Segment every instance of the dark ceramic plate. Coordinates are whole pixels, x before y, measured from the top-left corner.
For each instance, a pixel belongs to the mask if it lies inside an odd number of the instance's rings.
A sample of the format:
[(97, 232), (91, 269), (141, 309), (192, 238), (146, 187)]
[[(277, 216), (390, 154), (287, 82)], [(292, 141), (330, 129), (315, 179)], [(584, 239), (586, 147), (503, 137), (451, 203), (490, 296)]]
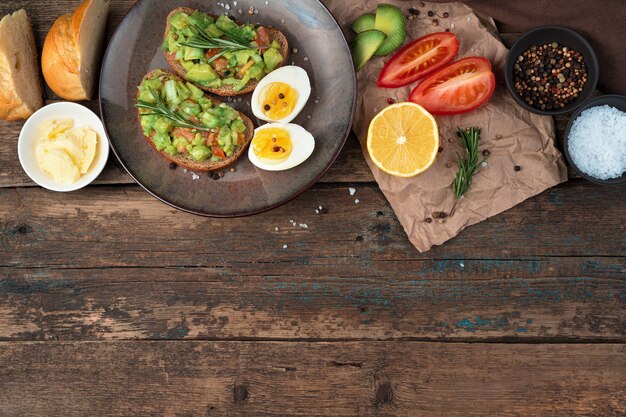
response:
[[(576, 32), (568, 28), (557, 26), (543, 26), (531, 30), (523, 34), (512, 46), (507, 57), (505, 72), (505, 78), (508, 89), (510, 93), (518, 104), (527, 110), (534, 113), (544, 115), (554, 115), (567, 113), (573, 111), (580, 106), (592, 95), (597, 85), (599, 77), (599, 63), (593, 48), (585, 38)], [(514, 87), (513, 74), (515, 62), (521, 54), (533, 45), (539, 45), (548, 42), (556, 42), (573, 49), (581, 53), (588, 70), (588, 80), (583, 90), (577, 99), (562, 109), (553, 111), (544, 111), (530, 106), (519, 96)]]
[[(232, 1), (223, 2), (231, 5), (228, 12), (237, 20), (274, 27), (284, 32), (290, 43), (290, 49), (297, 48), (297, 53), (290, 52), (288, 64), (294, 63), (307, 70), (313, 87), (310, 101), (293, 123), (300, 124), (316, 138), (316, 149), (312, 157), (300, 166), (284, 172), (266, 172), (253, 167), (245, 154), (234, 166), (236, 173), (226, 169), (224, 177), (216, 180), (206, 173), (195, 175), (180, 168), (171, 170), (167, 161), (151, 148), (141, 133), (134, 104), (137, 87), (146, 73), (155, 68), (168, 68), (161, 49), (166, 17), (172, 9), (181, 6), (192, 7), (211, 14), (222, 14), (227, 10), (213, 2), (198, 0), (179, 1), (141, 0), (128, 13), (113, 36), (104, 58), (100, 83), (100, 103), (102, 118), (115, 154), (132, 177), (153, 196), (174, 207), (195, 214), (216, 217), (230, 217), (250, 215), (266, 211), (288, 202), (308, 189), (326, 172), (340, 152), (350, 131), (354, 114), (356, 94), (356, 80), (349, 48), (341, 29), (329, 11), (317, 0), (298, 0), (297, 5), (291, 0), (252, 1), (240, 0), (235, 7)], [(251, 117), (250, 94), (237, 97), (231, 102), (226, 98), (219, 98)], [(253, 4), (259, 13), (251, 15), (247, 12)], [(253, 119), (258, 127), (260, 121)]]
[(570, 131), (575, 120), (580, 116), (582, 112), (592, 107), (608, 105), (626, 113), (626, 96), (616, 95), (606, 95), (604, 96), (597, 97), (586, 102), (574, 113), (570, 120), (566, 129), (564, 143), (564, 149), (566, 157), (570, 165), (575, 168), (580, 175), (587, 180), (594, 183), (604, 185), (622, 185), (626, 184), (626, 174), (624, 174), (619, 178), (604, 180), (600, 180), (581, 172), (573, 162), (569, 153), (568, 140)]

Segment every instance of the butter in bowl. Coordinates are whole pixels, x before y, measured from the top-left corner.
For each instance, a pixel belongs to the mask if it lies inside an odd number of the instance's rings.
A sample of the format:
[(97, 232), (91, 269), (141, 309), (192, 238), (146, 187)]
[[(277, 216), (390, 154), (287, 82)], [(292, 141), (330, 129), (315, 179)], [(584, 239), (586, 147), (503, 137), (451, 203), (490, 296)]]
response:
[(29, 177), (39, 185), (52, 191), (69, 192), (83, 188), (91, 183), (100, 175), (106, 164), (109, 154), (109, 143), (102, 123), (98, 116), (86, 107), (75, 103), (63, 102), (45, 106), (30, 117), (23, 127), (18, 141), (18, 154), (21, 165)]

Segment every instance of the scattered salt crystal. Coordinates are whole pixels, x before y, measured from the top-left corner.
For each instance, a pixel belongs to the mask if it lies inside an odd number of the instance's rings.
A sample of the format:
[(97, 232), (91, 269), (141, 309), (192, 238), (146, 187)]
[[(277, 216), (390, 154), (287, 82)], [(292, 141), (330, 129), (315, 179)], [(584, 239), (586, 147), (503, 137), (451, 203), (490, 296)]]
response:
[(269, 1), (265, 1), (264, 5), (265, 3), (265, 5), (269, 5)]
[(487, 162), (483, 162), (482, 165), (482, 167), (487, 167), (488, 165), (488, 163)]
[(318, 209), (316, 209), (315, 212), (316, 214), (320, 214), (320, 210)]
[(197, 180), (201, 177), (195, 173), (192, 173), (192, 180), (196, 181)]
[(455, 27), (455, 23), (451, 23), (450, 27), (453, 28)]
[(323, 210), (323, 206), (320, 205), (319, 208), (320, 211)]
[(355, 199), (355, 204), (359, 204), (360, 202), (360, 200), (359, 199)]
[(235, 8), (238, 4), (238, 1), (234, 0), (236, 1), (233, 1), (233, 5)]
[(276, 226), (274, 230), (276, 231), (279, 231), (279, 228), (277, 227)]
[(283, 244), (283, 249), (287, 249), (288, 247), (289, 246), (285, 244), (284, 246)]
[(466, 20), (469, 22), (471, 22), (472, 18), (471, 16), (468, 16)]
[(184, 173), (188, 173), (188, 170), (186, 169), (183, 170)]
[(285, 24), (287, 22), (285, 21), (287, 20), (283, 19), (282, 18), (281, 23)]
[(319, 100), (315, 100), (315, 104), (319, 104), (320, 101)]
[(626, 113), (607, 105), (590, 108), (582, 112), (580, 116), (573, 122), (568, 139), (568, 149), (570, 156), (576, 167), (586, 174), (601, 180), (620, 178), (626, 171), (626, 123)]
[(307, 229), (309, 228), (308, 224), (302, 223), (298, 225), (300, 226), (298, 227), (302, 228)]
[(465, 266), (466, 265), (462, 262), (459, 263), (461, 264), (459, 264), (461, 268), (464, 268)]
[(350, 195), (353, 196), (356, 194), (357, 190), (354, 188), (349, 188)]
[(230, 10), (231, 6), (228, 4), (227, 4), (224, 6), (226, 10)]
[(306, 57), (305, 56), (304, 61), (309, 61), (309, 59), (310, 58)]

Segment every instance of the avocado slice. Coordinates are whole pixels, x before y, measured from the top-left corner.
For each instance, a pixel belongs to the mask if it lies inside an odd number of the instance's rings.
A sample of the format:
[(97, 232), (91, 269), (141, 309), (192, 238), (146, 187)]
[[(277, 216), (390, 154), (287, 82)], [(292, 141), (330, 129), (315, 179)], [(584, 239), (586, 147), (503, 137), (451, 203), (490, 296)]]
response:
[(376, 15), (372, 13), (368, 13), (361, 16), (353, 23), (352, 28), (353, 31), (358, 34), (368, 30), (376, 29), (375, 28)]
[(377, 9), (375, 23), (375, 29), (387, 34), (387, 38), (375, 54), (377, 56), (386, 56), (394, 51), (402, 45), (406, 38), (406, 30), (405, 17), (403, 13), (398, 7), (387, 4), (380, 4)]
[(209, 64), (196, 64), (187, 72), (186, 77), (188, 80), (202, 84), (206, 84), (216, 79), (217, 75), (213, 69)]
[(387, 39), (387, 35), (381, 31), (375, 30), (370, 30), (359, 33), (355, 38), (352, 44), (351, 48), (354, 64), (357, 71), (359, 71), (366, 64), (385, 41)]

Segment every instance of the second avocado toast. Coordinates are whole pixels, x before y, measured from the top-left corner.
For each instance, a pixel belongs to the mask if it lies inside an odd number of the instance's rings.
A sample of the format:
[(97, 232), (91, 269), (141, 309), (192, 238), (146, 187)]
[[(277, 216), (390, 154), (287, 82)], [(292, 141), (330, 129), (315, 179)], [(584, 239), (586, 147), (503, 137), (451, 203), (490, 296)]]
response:
[(155, 70), (146, 75), (137, 93), (137, 106), (142, 132), (148, 141), (162, 156), (178, 165), (196, 172), (206, 172), (220, 170), (232, 164), (241, 156), (252, 139), (254, 132), (253, 122), (246, 116), (227, 105), (212, 98), (192, 84), (185, 81), (171, 71)]

